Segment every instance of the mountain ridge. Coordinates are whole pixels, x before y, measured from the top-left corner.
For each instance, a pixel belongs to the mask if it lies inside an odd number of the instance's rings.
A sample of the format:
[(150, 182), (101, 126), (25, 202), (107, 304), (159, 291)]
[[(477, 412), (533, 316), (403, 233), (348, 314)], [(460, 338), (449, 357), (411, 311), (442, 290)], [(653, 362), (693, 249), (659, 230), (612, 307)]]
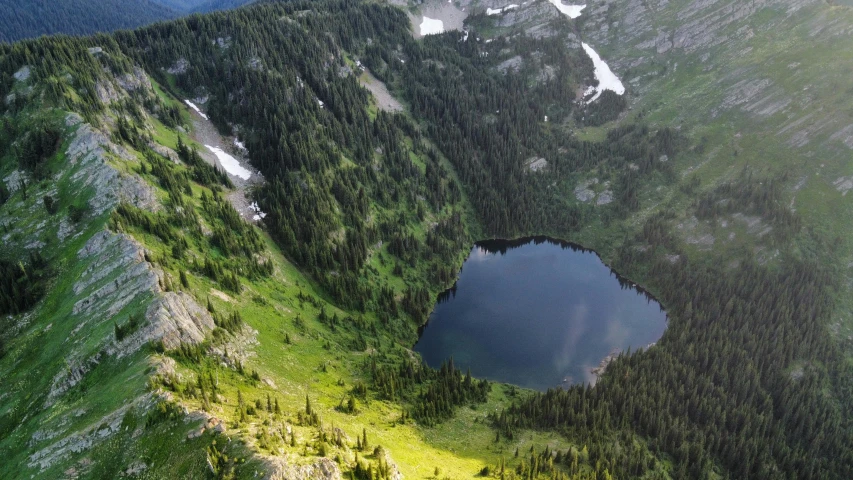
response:
[(95, 2), (80, 0), (1, 0), (0, 7), (5, 13), (0, 21), (0, 42), (12, 42), (47, 35), (88, 35), (111, 32), (116, 30), (136, 28), (153, 23), (177, 18), (183, 15), (237, 8), (254, 0), (99, 0)]
[(0, 22), (0, 42), (9, 42), (46, 35), (60, 34), (77, 35), (89, 35), (99, 32), (104, 32), (137, 27), (142, 25), (177, 17), (176, 12), (151, 0), (134, 0), (128, 1), (100, 0), (98, 4), (80, 0), (31, 0), (23, 1), (3, 0), (0, 4), (4, 14)]
[[(294, 2), (193, 17), (109, 36), (46, 38), (0, 47), (0, 97), (4, 98), (0, 138), (0, 167), (6, 188), (0, 223), (9, 255), (40, 254), (47, 265), (35, 278), (46, 294), (31, 310), (0, 318), (0, 373), (11, 385), (0, 394), (0, 450), (3, 476), (197, 478), (396, 478), (406, 477), (665, 478), (845, 478), (850, 471), (849, 340), (845, 342), (847, 222), (842, 176), (846, 151), (835, 123), (786, 155), (774, 156), (791, 136), (764, 136), (750, 115), (796, 122), (800, 110), (779, 108), (770, 80), (794, 93), (804, 77), (784, 82), (773, 65), (784, 65), (773, 32), (793, 24), (784, 9), (772, 5), (732, 16), (725, 46), (749, 61), (751, 51), (770, 52), (768, 66), (722, 71), (731, 57), (667, 44), (647, 26), (618, 45), (623, 3), (602, 2), (571, 22), (543, 2), (498, 16), (472, 16), (469, 33), (453, 32), (414, 41), (406, 14), (390, 7), (350, 2)], [(537, 393), (472, 379), (449, 364), (429, 370), (409, 349), (438, 292), (452, 283), (472, 239), (543, 232), (593, 247), (615, 269), (647, 287), (667, 308), (670, 326), (657, 346), (613, 358), (596, 386)], [(266, 215), (257, 223), (227, 200), (236, 190), (199, 138), (200, 123), (208, 118), (222, 148), (263, 171), (264, 182), (248, 192)], [(623, 105), (573, 101), (592, 80), (592, 65), (579, 46), (588, 35), (630, 87)], [(707, 9), (744, 7), (705, 1), (655, 4), (662, 16), (706, 18)], [(377, 81), (401, 106), (392, 113), (360, 85)], [(799, 10), (818, 20), (836, 7), (810, 4)], [(811, 78), (820, 93), (837, 78), (833, 72)], [(744, 87), (729, 103), (719, 80)], [(841, 20), (817, 35), (844, 33)], [(536, 32), (536, 39), (519, 35), (518, 25)], [(842, 98), (824, 118), (847, 105)], [(811, 29), (789, 29), (797, 38)]]

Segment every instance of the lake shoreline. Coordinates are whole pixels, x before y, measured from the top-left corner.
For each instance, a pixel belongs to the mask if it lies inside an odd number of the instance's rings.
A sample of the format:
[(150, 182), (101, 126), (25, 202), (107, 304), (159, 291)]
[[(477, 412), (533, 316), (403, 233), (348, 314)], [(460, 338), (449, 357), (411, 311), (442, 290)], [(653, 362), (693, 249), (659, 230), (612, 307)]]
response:
[[(542, 391), (552, 388), (566, 388), (566, 378), (573, 378), (572, 383), (594, 385), (609, 363), (623, 352), (645, 349), (659, 341), (668, 326), (667, 310), (654, 295), (604, 262), (598, 252), (580, 244), (545, 235), (533, 235), (509, 239), (491, 238), (474, 241), (453, 285), (439, 294), (427, 320), (418, 329), (418, 341), (410, 348), (421, 355), (425, 363), (434, 367), (451, 355), (460, 364), (467, 363), (476, 377)], [(522, 347), (511, 354), (503, 347), (508, 341)]]
[[(597, 251), (579, 243), (562, 239), (548, 235), (529, 235), (520, 237), (508, 238), (494, 237), (481, 240), (475, 240), (472, 247), (477, 246), (491, 242), (503, 242), (513, 244), (507, 250), (517, 248), (527, 244), (532, 241), (536, 242), (540, 239), (571, 248), (584, 253), (593, 253), (617, 278), (620, 281), (627, 284), (644, 294), (647, 298), (656, 302), (661, 306), (662, 311), (667, 312), (663, 302), (647, 289), (640, 284), (615, 270), (609, 263), (605, 261)], [(436, 299), (436, 306), (441, 296), (455, 289), (463, 268), (460, 267), (452, 286), (439, 293)], [(418, 327), (418, 336), (420, 337), (422, 330), (429, 322), (429, 316), (431, 316), (435, 308), (434, 306), (425, 322)], [(667, 322), (669, 317), (667, 313)]]

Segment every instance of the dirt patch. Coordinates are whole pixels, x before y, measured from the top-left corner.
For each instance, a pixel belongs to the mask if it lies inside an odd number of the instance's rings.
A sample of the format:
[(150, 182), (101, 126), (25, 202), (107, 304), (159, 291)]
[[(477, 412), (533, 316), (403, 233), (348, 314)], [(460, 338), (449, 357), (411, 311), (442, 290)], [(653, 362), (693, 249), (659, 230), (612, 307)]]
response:
[(211, 295), (218, 298), (223, 301), (231, 303), (233, 299), (225, 293), (216, 289), (210, 289), (210, 295)]
[(359, 77), (359, 83), (370, 91), (375, 98), (378, 108), (387, 112), (401, 112), (404, 108), (400, 102), (390, 94), (385, 84), (371, 74), (369, 71), (365, 70)]

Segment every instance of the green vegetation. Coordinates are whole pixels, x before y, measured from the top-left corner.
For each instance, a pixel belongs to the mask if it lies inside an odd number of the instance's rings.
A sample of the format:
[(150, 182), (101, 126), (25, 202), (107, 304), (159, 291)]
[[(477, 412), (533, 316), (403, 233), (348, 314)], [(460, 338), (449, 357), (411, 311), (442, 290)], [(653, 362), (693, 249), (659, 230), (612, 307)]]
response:
[(17, 314), (27, 310), (40, 300), (44, 292), (45, 270), (47, 266), (43, 257), (37, 253), (31, 253), (28, 260), (15, 263), (8, 260), (0, 260), (0, 314)]
[[(0, 393), (0, 450), (3, 478), (58, 477), (72, 471), (82, 477), (254, 478), (274, 468), (266, 460), (279, 457), (295, 468), (332, 467), (358, 479), (411, 478), (851, 478), (853, 368), (847, 349), (826, 328), (847, 304), (844, 298), (847, 212), (829, 225), (831, 187), (808, 186), (791, 210), (791, 185), (802, 167), (774, 141), (745, 138), (733, 146), (722, 141), (750, 123), (736, 118), (683, 128), (652, 93), (642, 108), (625, 114), (626, 98), (606, 94), (589, 107), (566, 101), (592, 73), (588, 59), (559, 38), (508, 37), (481, 15), (470, 24), (495, 37), (491, 43), (463, 41), (459, 32), (412, 40), (404, 11), (371, 3), (329, 1), (278, 3), (185, 19), (111, 36), (47, 38), (0, 47), (0, 97), (7, 98), (0, 131), (1, 227), (9, 245), (0, 256), (0, 375), (10, 387)], [(618, 271), (648, 287), (668, 308), (670, 326), (657, 346), (614, 359), (597, 385), (536, 393), (472, 378), (448, 362), (438, 370), (428, 368), (409, 351), (437, 293), (450, 285), (472, 238), (545, 233), (595, 247)], [(249, 190), (206, 162), (183, 98), (199, 98), (220, 133), (238, 132), (265, 180)], [(357, 58), (411, 108), (405, 113), (378, 112), (349, 70)], [(231, 202), (244, 193), (256, 200), (267, 216), (257, 225), (244, 220)], [(691, 241), (738, 219), (750, 217), (731, 243)], [(78, 153), (68, 148), (96, 135), (67, 114), (72, 111), (106, 135)], [(600, 198), (606, 188), (612, 202), (584, 202), (574, 191), (583, 182)], [(688, 63), (671, 81), (678, 87), (701, 76)], [(163, 333), (183, 307), (184, 335)], [(757, 161), (765, 152), (783, 155), (769, 168)], [(521, 57), (521, 68), (500, 71), (501, 63)], [(531, 170), (531, 157), (547, 160), (544, 170)], [(853, 175), (827, 160), (833, 176)], [(570, 28), (562, 18), (553, 27), (565, 34)], [(27, 65), (31, 78), (12, 77)], [(537, 65), (554, 66), (545, 77)]]

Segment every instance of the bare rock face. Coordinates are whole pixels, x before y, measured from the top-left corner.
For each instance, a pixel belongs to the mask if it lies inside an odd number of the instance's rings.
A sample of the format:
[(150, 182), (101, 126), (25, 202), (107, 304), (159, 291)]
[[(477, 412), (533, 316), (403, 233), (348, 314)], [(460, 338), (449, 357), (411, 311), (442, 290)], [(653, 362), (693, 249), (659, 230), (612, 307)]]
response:
[(27, 177), (25, 173), (20, 170), (16, 169), (3, 179), (3, 181), (6, 185), (7, 189), (11, 192), (15, 192), (19, 189), (21, 184)]
[(99, 101), (104, 104), (109, 104), (121, 99), (121, 95), (115, 88), (111, 82), (102, 80), (97, 82), (95, 86), (95, 90)]
[(131, 73), (127, 73), (116, 78), (117, 82), (125, 91), (130, 92), (142, 89), (147, 90), (151, 90), (152, 86), (149, 78), (143, 70), (136, 65)]
[[(168, 291), (167, 275), (150, 258), (142, 244), (129, 235), (104, 230), (92, 233), (93, 224), (99, 225), (121, 201), (152, 212), (161, 209), (155, 190), (143, 179), (129, 172), (126, 163), (138, 161), (136, 155), (123, 146), (112, 143), (109, 133), (86, 123), (80, 115), (72, 113), (65, 116), (66, 140), (65, 160), (52, 177), (56, 184), (38, 185), (39, 194), (18, 202), (14, 211), (16, 227), (27, 233), (18, 243), (47, 238), (48, 234), (70, 241), (79, 249), (59, 272), (61, 280), (51, 284), (52, 294), (62, 299), (59, 311), (42, 332), (51, 331), (58, 343), (56, 359), (38, 373), (47, 379), (50, 392), (38, 392), (27, 402), (38, 402), (43, 409), (54, 408), (39, 415), (29, 415), (16, 428), (30, 449), (26, 462), (30, 468), (43, 471), (76, 456), (86, 456), (88, 451), (115, 438), (117, 433), (138, 436), (121, 425), (126, 413), (145, 414), (158, 400), (150, 393), (136, 393), (146, 378), (135, 378), (131, 396), (122, 400), (120, 407), (106, 401), (71, 410), (66, 401), (76, 402), (81, 388), (106, 362), (130, 355), (152, 342), (162, 341), (167, 349), (202, 342), (215, 325), (212, 316), (188, 294)], [(151, 89), (151, 83), (143, 70), (135, 67), (130, 73), (99, 82), (96, 89), (101, 101), (109, 102), (124, 98), (131, 92)], [(72, 221), (63, 215), (45, 216), (41, 194), (56, 196), (63, 190), (82, 194), (78, 200), (91, 197), (88, 210), (80, 221)], [(159, 375), (175, 371), (175, 361), (165, 357), (153, 366)], [(123, 467), (125, 475), (139, 475), (149, 467), (141, 460)], [(26, 173), (15, 171), (1, 179), (13, 189), (26, 177)], [(220, 433), (227, 431), (221, 421), (211, 418), (203, 428)], [(23, 328), (33, 317), (23, 316), (14, 328)], [(22, 82), (31, 75), (28, 69), (16, 75)], [(316, 471), (329, 471), (328, 465), (309, 471), (307, 479)], [(174, 159), (174, 151), (164, 149), (159, 152)], [(64, 328), (60, 337), (55, 332), (60, 324)], [(0, 405), (5, 395), (0, 388)]]
[(79, 114), (75, 113), (69, 113), (65, 119), (65, 125), (68, 127), (72, 127), (83, 123), (83, 118)]
[(161, 340), (167, 349), (178, 348), (181, 343), (197, 344), (202, 342), (208, 332), (212, 331), (215, 326), (212, 316), (189, 295), (185, 293), (166, 292), (158, 297), (147, 311), (146, 317), (149, 321), (148, 327), (143, 330), (143, 338), (150, 340)]
[(381, 453), (384, 458), (385, 462), (389, 468), (389, 480), (403, 480), (404, 477), (402, 473), (400, 472), (398, 467), (391, 457), (390, 453), (383, 449)]
[(145, 462), (138, 460), (129, 465), (125, 471), (125, 475), (132, 477), (138, 476), (148, 468)]
[(536, 172), (545, 171), (548, 166), (548, 162), (545, 158), (539, 157), (533, 157), (524, 162), (527, 164), (528, 168), (531, 172)]
[[(836, 48), (850, 37), (850, 27), (837, 12), (839, 7), (817, 0), (687, 0), (676, 2), (669, 0), (598, 0), (588, 3), (579, 26), (586, 42), (606, 51), (609, 64), (616, 74), (637, 75), (632, 79), (634, 104), (641, 109), (648, 94), (665, 90), (669, 101), (678, 105), (678, 110), (661, 107), (687, 119), (696, 108), (708, 111), (712, 120), (736, 110), (747, 114), (764, 135), (777, 135), (789, 148), (807, 150), (824, 148), (841, 153), (853, 149), (853, 128), (842, 103), (833, 102), (829, 93), (835, 89), (835, 78), (843, 78), (844, 73), (832, 66), (807, 72), (796, 60), (786, 65), (773, 53), (786, 51), (778, 33), (796, 26), (799, 30), (783, 37), (802, 54), (807, 55), (804, 45), (819, 51)], [(686, 65), (700, 68), (703, 74), (687, 79), (676, 73)], [(673, 88), (666, 82), (674, 81), (685, 89)], [(691, 94), (708, 87), (702, 97)]]
[(156, 153), (165, 158), (173, 162), (178, 163), (179, 159), (177, 152), (170, 148), (156, 143), (152, 141), (149, 145)]
[(51, 466), (69, 455), (82, 452), (107, 439), (119, 431), (125, 414), (132, 408), (138, 409), (143, 411), (148, 409), (153, 402), (153, 397), (149, 394), (136, 399), (131, 403), (127, 404), (107, 415), (98, 421), (93, 423), (88, 427), (71, 435), (64, 436), (57, 441), (31, 454), (28, 462), (30, 467), (38, 467), (43, 470)]
[(81, 359), (73, 353), (66, 358), (66, 368), (57, 373), (53, 378), (51, 389), (45, 403), (45, 409), (55, 404), (58, 398), (79, 383), (87, 373), (100, 363), (102, 356), (100, 352), (87, 359)]
[(144, 252), (141, 245), (129, 236), (105, 232), (101, 232), (92, 237), (78, 254), (81, 260), (91, 258), (92, 262), (72, 288), (76, 294), (80, 294), (94, 286), (98, 287), (84, 298), (75, 303), (73, 310), (74, 315), (89, 315), (95, 312), (112, 316), (116, 314), (141, 293), (146, 292), (155, 293), (159, 291), (159, 275), (144, 259)]
[(519, 70), (524, 62), (521, 56), (517, 55), (504, 61), (496, 66), (497, 70), (504, 74), (505, 74), (511, 70)]
[(126, 306), (141, 295), (153, 296), (159, 289), (159, 273), (144, 260), (144, 251), (141, 245), (129, 236), (103, 231), (94, 235), (78, 253), (78, 260), (87, 266), (69, 293), (78, 299), (74, 305), (69, 321), (77, 322), (68, 339), (69, 345), (65, 360), (67, 368), (62, 369), (54, 376), (45, 406), (50, 407), (66, 392), (79, 383), (88, 372), (100, 363), (105, 354), (121, 356), (137, 351), (145, 342), (139, 335), (133, 335), (122, 343), (123, 348), (113, 344), (109, 338), (104, 340), (105, 347), (90, 355), (74, 347), (79, 344), (85, 344), (87, 326), (100, 322), (117, 322), (117, 314)]
[(182, 57), (177, 60), (167, 71), (169, 74), (178, 75), (186, 73), (187, 70), (190, 65), (186, 59)]
[(613, 193), (609, 190), (605, 190), (599, 194), (596, 200), (595, 204), (600, 206), (610, 204), (613, 200)]
[(258, 338), (258, 331), (246, 325), (233, 335), (225, 342), (211, 347), (208, 353), (219, 358), (224, 363), (230, 367), (236, 368), (238, 363), (244, 363), (250, 358), (256, 355), (256, 348), (259, 343)]
[(16, 81), (25, 81), (29, 79), (31, 75), (31, 68), (28, 66), (24, 66), (16, 72), (13, 76)]
[[(587, 17), (586, 32), (594, 44), (603, 45), (615, 43), (613, 63), (617, 65), (627, 66), (628, 58), (618, 59), (620, 52), (627, 52), (633, 49), (648, 51), (651, 55), (638, 57), (636, 51), (628, 56), (636, 59), (631, 62), (645, 63), (652, 60), (654, 56), (670, 52), (687, 53), (706, 51), (716, 46), (724, 44), (735, 38), (752, 35), (749, 29), (732, 32), (735, 26), (745, 23), (748, 18), (767, 8), (784, 9), (790, 14), (818, 0), (758, 0), (742, 1), (720, 0), (692, 0), (674, 10), (669, 0), (628, 0), (621, 2), (606, 0), (587, 7), (583, 14)], [(676, 27), (662, 28), (667, 22), (661, 21), (661, 15), (668, 15), (668, 20)], [(611, 27), (618, 28), (618, 35), (611, 35)], [(621, 13), (615, 18), (611, 15), (615, 9)]]
[[(167, 348), (177, 348), (182, 343), (200, 343), (214, 327), (213, 317), (187, 294), (163, 291), (165, 276), (163, 271), (148, 261), (144, 247), (129, 235), (103, 231), (93, 235), (77, 253), (78, 263), (84, 267), (68, 293), (75, 301), (68, 321), (77, 323), (67, 339), (66, 367), (56, 372), (45, 406), (53, 405), (62, 395), (81, 381), (87, 373), (102, 361), (105, 355), (121, 357), (134, 353), (147, 343), (161, 340)], [(106, 135), (82, 122), (81, 117), (71, 114), (66, 119), (66, 126), (78, 126), (67, 151), (67, 167), (74, 173), (69, 177), (74, 188), (81, 189), (92, 188), (96, 193), (90, 203), (94, 215), (101, 215), (123, 201), (148, 210), (160, 209), (159, 203), (152, 188), (136, 176), (120, 174), (111, 162), (133, 159), (123, 147), (112, 144)], [(85, 346), (91, 343), (89, 336), (97, 324), (121, 324), (130, 320), (125, 308), (139, 300), (149, 303), (142, 322), (136, 330), (120, 341), (111, 335), (103, 338), (95, 349)]]
[(341, 472), (337, 464), (329, 458), (321, 458), (312, 464), (304, 465), (293, 465), (287, 464), (285, 460), (278, 458), (267, 460), (271, 480), (341, 480), (342, 476)]
[[(166, 348), (177, 348), (182, 343), (199, 343), (214, 326), (213, 318), (187, 294), (162, 291), (164, 273), (146, 260), (145, 251), (141, 244), (128, 235), (103, 231), (94, 235), (77, 254), (80, 261), (89, 264), (73, 287), (74, 295), (82, 297), (75, 303), (72, 314), (80, 316), (84, 323), (96, 319), (111, 320), (134, 300), (147, 295), (153, 300), (146, 312), (146, 324), (121, 342), (109, 346), (106, 353), (122, 356), (135, 352), (148, 342), (162, 340)], [(132, 154), (122, 147), (112, 144), (107, 135), (83, 123), (78, 128), (66, 153), (70, 166), (76, 170), (71, 179), (82, 189), (92, 187), (96, 192), (89, 204), (96, 216), (104, 213), (123, 201), (145, 210), (154, 211), (160, 208), (155, 192), (148, 184), (135, 176), (122, 174), (110, 165), (110, 161), (134, 160)], [(127, 91), (143, 88), (151, 88), (150, 80), (141, 69), (136, 68), (133, 73), (118, 79), (118, 83)], [(76, 125), (81, 123), (79, 116), (69, 115), (65, 124)], [(174, 152), (163, 151), (168, 156)]]
[(146, 261), (144, 247), (130, 236), (103, 231), (97, 234), (78, 252), (78, 258), (91, 262), (73, 287), (75, 294), (90, 293), (74, 304), (73, 313), (88, 318), (96, 315), (112, 318), (133, 300), (143, 295), (149, 295), (153, 300), (145, 315), (146, 324), (138, 331), (108, 348), (107, 353), (121, 357), (135, 352), (145, 344), (154, 341), (162, 341), (167, 349), (178, 348), (181, 343), (200, 344), (215, 325), (211, 315), (186, 293), (162, 292), (161, 285), (164, 274), (161, 270)]
[(131, 72), (118, 75), (113, 79), (103, 79), (96, 83), (96, 91), (99, 101), (106, 105), (124, 98), (127, 94), (141, 90), (146, 91), (153, 92), (153, 88), (150, 79), (143, 69), (135, 65)]
[(685, 23), (674, 32), (672, 42), (674, 48), (681, 49), (689, 53), (701, 48), (712, 46), (720, 43), (726, 39), (719, 33), (731, 24), (751, 15), (771, 2), (767, 0), (755, 0), (747, 2), (737, 2), (707, 11), (715, 2), (707, 0), (697, 0), (688, 8), (683, 11), (681, 15), (683, 19), (693, 18), (693, 20)]
[[(113, 145), (105, 134), (94, 129), (89, 124), (82, 124), (78, 129), (66, 152), (70, 165), (78, 168), (70, 179), (82, 188), (91, 187), (97, 192), (90, 201), (90, 207), (95, 215), (99, 215), (116, 206), (122, 200), (144, 209), (154, 211), (160, 207), (152, 188), (135, 176), (122, 175), (107, 163), (111, 155), (126, 160), (132, 160), (131, 154), (121, 147)], [(75, 119), (67, 119), (66, 123)]]
[[(500, 14), (496, 24), (501, 27), (510, 27), (524, 24), (532, 22), (543, 23), (557, 18), (561, 15), (557, 9), (547, 2), (535, 2), (528, 5), (525, 5), (520, 8), (508, 10), (504, 13)], [(500, 5), (495, 8), (502, 8), (507, 5)]]
[(592, 201), (595, 197), (595, 192), (588, 188), (588, 185), (579, 185), (575, 188), (574, 193), (578, 200), (585, 203)]

